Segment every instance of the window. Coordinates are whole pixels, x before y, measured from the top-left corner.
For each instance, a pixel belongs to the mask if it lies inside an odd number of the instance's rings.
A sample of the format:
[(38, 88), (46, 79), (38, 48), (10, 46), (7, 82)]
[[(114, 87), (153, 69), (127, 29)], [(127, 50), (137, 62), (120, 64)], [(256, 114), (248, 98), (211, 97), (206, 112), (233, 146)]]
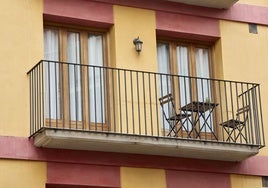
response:
[(262, 187), (268, 187), (268, 177), (267, 176), (263, 176), (262, 179)]
[(249, 23), (248, 25), (249, 29), (249, 33), (256, 34), (258, 34), (258, 25), (257, 24)]
[[(70, 122), (74, 124), (83, 126), (89, 122), (100, 123), (105, 123), (106, 114), (105, 110), (106, 104), (104, 101), (105, 83), (103, 71), (100, 67), (104, 65), (104, 33), (92, 33), (87, 31), (52, 27), (46, 27), (44, 30), (44, 59), (49, 61), (44, 67), (45, 69), (45, 114), (47, 119), (59, 122), (70, 125)], [(91, 66), (83, 66), (81, 65), (93, 65)], [(58, 61), (63, 62), (67, 63), (58, 63)]]
[[(190, 43), (170, 42), (158, 42), (157, 46), (158, 62), (158, 67), (159, 73), (171, 74), (175, 75), (179, 75), (179, 77), (165, 77), (159, 80), (160, 96), (163, 96), (171, 92), (175, 97), (177, 109), (178, 109), (188, 104), (192, 101), (198, 101), (203, 102), (212, 100), (213, 98), (211, 90), (211, 83), (206, 79), (198, 79), (201, 78), (209, 78), (213, 77), (211, 51), (211, 46), (207, 45), (203, 45)], [(212, 123), (213, 118), (211, 115), (209, 122), (206, 126), (200, 128), (202, 133), (204, 131), (207, 132), (213, 130)], [(187, 129), (191, 129), (192, 124), (189, 122), (187, 122)], [(201, 125), (206, 120), (202, 118), (199, 120)], [(208, 117), (207, 111), (205, 114), (205, 118)], [(165, 125), (163, 126), (166, 128), (169, 126)]]

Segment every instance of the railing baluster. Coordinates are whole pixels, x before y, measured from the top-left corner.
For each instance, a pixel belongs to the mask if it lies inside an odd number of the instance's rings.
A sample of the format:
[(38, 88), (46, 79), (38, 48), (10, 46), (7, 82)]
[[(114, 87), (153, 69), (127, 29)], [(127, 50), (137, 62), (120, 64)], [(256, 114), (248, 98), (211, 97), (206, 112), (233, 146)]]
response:
[(114, 126), (114, 130), (112, 130), (116, 133), (116, 111), (117, 107), (116, 109), (115, 96), (116, 91), (115, 88), (115, 80), (113, 79), (115, 79), (114, 75), (115, 77), (114, 73), (115, 69), (112, 69), (112, 99), (113, 113)]
[[(239, 96), (238, 92), (238, 88), (237, 83), (233, 83), (235, 84), (235, 94), (237, 101), (236, 99), (236, 103), (237, 107), (235, 108), (239, 109), (241, 105), (239, 104), (239, 100), (238, 96)], [(243, 141), (242, 136), (242, 130), (238, 130), (238, 135), (240, 139), (240, 143), (244, 142)], [(242, 99), (242, 106), (244, 106), (243, 101)], [(245, 118), (244, 116), (243, 118)]]
[(126, 70), (124, 70), (124, 88), (125, 92), (124, 90), (125, 96), (125, 106), (126, 118), (125, 116), (126, 122), (126, 132), (128, 135), (129, 131), (128, 118), (128, 109), (127, 94), (127, 86), (126, 82), (127, 82), (126, 74)]
[(72, 66), (71, 64), (67, 64), (67, 71), (68, 85), (67, 83), (68, 87), (67, 89), (68, 91), (68, 101), (69, 99), (68, 104), (68, 113), (69, 113), (68, 115), (69, 129), (71, 129), (72, 120), (71, 119), (71, 102), (70, 104), (71, 98), (71, 94), (70, 87), (71, 89), (70, 84), (71, 84), (70, 77), (71, 77), (70, 72), (70, 66)]
[(43, 62), (39, 64), (41, 67), (41, 86), (42, 90), (41, 93), (42, 107), (41, 111), (42, 115), (42, 123), (39, 128), (40, 130), (40, 128), (45, 126), (45, 102), (44, 97), (45, 93), (44, 86), (44, 64)]
[(151, 75), (152, 74), (148, 73), (148, 79), (149, 87), (148, 85), (149, 89), (149, 101), (150, 111), (150, 115), (151, 129), (151, 136), (153, 136), (154, 135), (153, 130), (153, 121), (152, 116), (153, 118), (152, 111), (152, 99), (151, 84)]
[[(223, 105), (222, 99), (223, 101), (222, 96), (221, 82), (219, 81), (217, 81), (219, 89), (219, 103), (221, 104), (220, 107), (220, 122), (224, 122), (223, 117), (223, 106), (222, 103)], [(221, 126), (222, 140), (223, 142), (225, 139), (225, 137), (224, 132), (225, 134), (223, 126)]]
[(253, 97), (252, 97), (254, 113), (253, 119), (254, 117), (254, 125), (253, 123), (255, 130), (254, 128), (255, 132), (255, 143), (258, 144), (258, 138), (260, 137), (259, 132), (259, 125), (258, 120), (259, 114), (257, 105), (256, 96), (256, 88), (253, 84), (252, 87), (253, 89), (251, 90), (252, 92)]
[(30, 92), (29, 91), (30, 95), (30, 135), (32, 136), (36, 131), (35, 126), (33, 120), (34, 116), (33, 105), (34, 105), (33, 98), (33, 85), (32, 78), (33, 80), (32, 76), (33, 72), (32, 70), (29, 74), (29, 78)]
[[(161, 73), (160, 78), (160, 85), (159, 83), (160, 87), (160, 96), (164, 96), (163, 89), (163, 80), (162, 76), (163, 76)], [(165, 120), (163, 116), (159, 116), (163, 118), (161, 118), (162, 122), (161, 121), (162, 125), (161, 127), (160, 125), (160, 132), (162, 128), (163, 130), (163, 135), (166, 135), (165, 128)], [(162, 110), (163, 112), (163, 109)]]
[(260, 92), (261, 94), (260, 89), (260, 85), (256, 86), (258, 87), (258, 91), (259, 95), (258, 94), (259, 103), (260, 117), (259, 117), (261, 124), (261, 130), (260, 130), (262, 133), (262, 140), (260, 137), (259, 144), (259, 145), (263, 145), (264, 147), (265, 143), (264, 128), (263, 123), (262, 108), (261, 97)]
[(96, 101), (97, 103), (96, 88), (96, 67), (93, 67), (93, 81), (94, 79), (93, 86), (94, 99), (93, 103), (94, 101), (94, 119), (95, 131), (97, 131), (97, 106)]
[(112, 108), (110, 104), (107, 96), (110, 96), (109, 91), (111, 90), (110, 85), (110, 81), (109, 70), (111, 69), (107, 69), (103, 68), (104, 73), (105, 71), (104, 86), (104, 90), (106, 94), (105, 93), (103, 97), (105, 101), (104, 106), (105, 115), (104, 113), (105, 120), (107, 119), (106, 125), (108, 133), (109, 132), (111, 131), (111, 127), (110, 127), (112, 122), (111, 121), (111, 115), (110, 110), (108, 114), (107, 109), (111, 109)]
[(144, 113), (144, 130), (145, 128), (144, 132), (145, 130), (145, 135), (147, 135), (147, 128), (146, 113), (146, 101), (145, 88), (144, 71), (142, 74), (142, 78), (143, 92), (143, 99), (144, 105), (143, 103), (144, 107), (144, 111), (143, 109)]
[(83, 130), (85, 129), (84, 125), (85, 121), (84, 116), (84, 97), (85, 99), (84, 92), (84, 79), (81, 78), (85, 75), (83, 75), (84, 66), (82, 65), (80, 65), (79, 67), (79, 71), (80, 77), (79, 75), (80, 81), (79, 79), (80, 90), (80, 94), (79, 92), (81, 100), (80, 103), (81, 119), (81, 129)]
[(58, 86), (57, 78), (58, 74), (57, 76), (57, 65), (59, 64), (53, 63), (54, 65), (54, 72), (55, 82), (54, 80), (55, 84), (54, 82), (55, 86), (55, 112), (56, 124), (56, 128), (58, 128), (58, 89), (57, 84)]
[(47, 66), (48, 76), (48, 87), (47, 85), (48, 89), (48, 104), (49, 116), (48, 114), (49, 122), (49, 127), (51, 127), (51, 93), (50, 89), (51, 91), (50, 85), (51, 81), (50, 78), (51, 80), (50, 73), (50, 63), (49, 61), (47, 62), (48, 68)]
[[(249, 138), (251, 138), (251, 143), (254, 144), (255, 144), (254, 135), (254, 131), (252, 125), (252, 117), (253, 119), (252, 113), (254, 110), (252, 111), (251, 109), (249, 113), (249, 116), (250, 126), (251, 124), (250, 129), (250, 133)], [(253, 104), (251, 99), (252, 97), (252, 95), (251, 90), (248, 94), (248, 99), (250, 107), (252, 108)], [(249, 89), (249, 85), (247, 82), (246, 87), (247, 85), (247, 91), (249, 91), (250, 87)]]
[(105, 113), (103, 109), (103, 103), (104, 105), (103, 97), (104, 99), (103, 93), (103, 89), (102, 85), (104, 84), (102, 80), (103, 75), (103, 71), (101, 67), (99, 67), (99, 71), (100, 75), (99, 74), (100, 79), (99, 77), (100, 81), (99, 83), (100, 85), (99, 84), (100, 90), (100, 97), (99, 95), (100, 99), (100, 103), (101, 102), (100, 106), (101, 114), (101, 126), (102, 124), (101, 128), (102, 126), (101, 130), (104, 131), (104, 114), (102, 113)]
[(131, 84), (130, 82), (131, 94), (131, 100), (132, 114), (132, 127), (133, 131), (132, 129), (132, 134), (136, 133), (135, 132), (135, 120), (134, 105), (134, 101), (133, 92), (134, 94), (133, 87), (133, 77), (132, 79), (133, 75), (133, 71), (130, 71), (130, 80)]
[(120, 132), (121, 134), (123, 130), (122, 123), (122, 109), (121, 98), (122, 100), (121, 95), (121, 81), (120, 76), (120, 72), (118, 69), (117, 73), (118, 79), (118, 96), (119, 110), (119, 119), (120, 123), (119, 124), (120, 128)]
[(139, 90), (139, 76), (137, 71), (136, 73), (137, 87), (137, 98), (138, 102), (137, 100), (138, 106), (138, 120), (139, 124), (138, 122), (139, 126), (139, 136), (141, 133), (141, 124), (140, 109), (140, 105)]
[(156, 113), (157, 127), (157, 136), (160, 136), (160, 130), (159, 132), (160, 128), (159, 114), (158, 109), (158, 98), (157, 83), (157, 78), (156, 74), (152, 74), (154, 75), (154, 82), (155, 94), (156, 98), (155, 99)]
[(87, 121), (88, 125), (88, 129), (90, 132), (91, 128), (91, 118), (90, 114), (92, 113), (91, 110), (90, 102), (91, 104), (90, 97), (91, 94), (90, 89), (91, 86), (90, 83), (91, 85), (90, 80), (90, 69), (93, 67), (87, 66), (86, 72), (87, 76), (87, 83), (86, 81), (87, 85), (87, 102), (88, 102), (87, 106), (88, 110), (87, 114), (88, 118), (87, 116), (88, 123)]

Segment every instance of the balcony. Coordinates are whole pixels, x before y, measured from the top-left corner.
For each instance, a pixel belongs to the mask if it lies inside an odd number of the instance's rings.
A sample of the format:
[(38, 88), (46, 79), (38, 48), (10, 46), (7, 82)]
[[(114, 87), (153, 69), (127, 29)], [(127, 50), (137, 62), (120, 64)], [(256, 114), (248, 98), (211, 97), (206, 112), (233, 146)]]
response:
[(166, 1), (171, 1), (179, 3), (183, 3), (193, 5), (207, 7), (223, 9), (227, 9), (229, 8), (237, 2), (240, 0), (168, 0)]
[(200, 78), (114, 68), (49, 61), (41, 61), (28, 72), (30, 89), (30, 136), (34, 141), (35, 146), (39, 147), (102, 151), (156, 155), (231, 161), (240, 161), (258, 153), (260, 148), (264, 147), (264, 132), (260, 96), (260, 88), (258, 84), (205, 78)]

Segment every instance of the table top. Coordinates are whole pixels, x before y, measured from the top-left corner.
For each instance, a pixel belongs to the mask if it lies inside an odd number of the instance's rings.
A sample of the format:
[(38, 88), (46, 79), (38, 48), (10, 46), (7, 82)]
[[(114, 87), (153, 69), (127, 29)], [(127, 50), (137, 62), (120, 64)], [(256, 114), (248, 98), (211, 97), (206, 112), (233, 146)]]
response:
[(182, 111), (200, 112), (203, 113), (209, 110), (213, 109), (218, 105), (217, 103), (209, 102), (204, 102), (194, 101), (182, 107), (181, 108)]

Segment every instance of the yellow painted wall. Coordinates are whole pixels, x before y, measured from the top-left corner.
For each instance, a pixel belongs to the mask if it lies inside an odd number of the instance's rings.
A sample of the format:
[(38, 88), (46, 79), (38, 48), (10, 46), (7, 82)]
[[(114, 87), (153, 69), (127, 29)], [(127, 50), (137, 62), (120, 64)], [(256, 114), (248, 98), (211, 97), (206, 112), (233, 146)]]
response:
[(17, 188), (15, 187), (24, 188), (45, 188), (46, 178), (46, 164), (41, 162), (24, 161), (10, 160), (0, 160), (0, 187), (7, 188)]
[[(268, 83), (267, 85), (268, 76), (267, 72), (268, 68), (268, 47), (267, 43), (268, 39), (268, 27), (264, 26), (258, 26), (258, 34), (253, 34), (249, 33), (248, 27), (248, 23), (242, 23), (226, 21), (220, 21), (221, 43), (222, 47), (223, 75), (224, 79), (234, 80), (259, 83), (261, 84), (261, 95), (263, 114), (264, 125), (265, 129), (265, 133), (267, 134), (268, 130), (268, 116), (265, 114), (268, 110), (268, 106), (264, 104), (268, 104), (268, 98), (266, 97), (268, 94)], [(261, 154), (268, 155), (268, 147), (261, 149)], [(266, 135), (266, 144), (268, 140)]]
[(249, 176), (235, 175), (231, 175), (231, 187), (234, 188), (261, 188), (262, 186), (262, 181), (261, 177), (253, 176)]
[(166, 181), (165, 174), (165, 170), (157, 169), (134, 168), (133, 168), (121, 167), (120, 171), (121, 177), (121, 187), (124, 188), (150, 188), (148, 187), (157, 188), (162, 188), (166, 187)]
[[(156, 39), (156, 27), (155, 12), (150, 10), (140, 9), (121, 6), (113, 6), (114, 16), (114, 25), (110, 31), (110, 54), (111, 60), (110, 64), (114, 67), (135, 70), (153, 71), (156, 72), (158, 67), (157, 62)], [(146, 131), (144, 121), (149, 122), (154, 121), (156, 125), (156, 113), (152, 111), (152, 119), (149, 114), (150, 105), (153, 105), (153, 110), (155, 104), (149, 104), (150, 98), (148, 90), (149, 86), (148, 81), (148, 77), (145, 77), (145, 82), (146, 84), (143, 88), (142, 74), (139, 75), (139, 87), (136, 83), (133, 87), (133, 93), (134, 109), (132, 114), (132, 105), (130, 100), (132, 97), (130, 92), (127, 93), (128, 110), (126, 107), (124, 98), (125, 100), (125, 90), (121, 88), (124, 87), (124, 77), (130, 84), (130, 72), (126, 73), (126, 78), (123, 71), (122, 72), (120, 81), (121, 85), (120, 93), (122, 97), (120, 103), (117, 100), (117, 105), (112, 109), (117, 111), (118, 118), (116, 120), (118, 126), (122, 121), (123, 132), (129, 132), (139, 134), (146, 134), (146, 132), (150, 134), (157, 134), (156, 130), (152, 131), (148, 123)], [(141, 52), (137, 54), (132, 40), (138, 36), (143, 42), (143, 47)], [(147, 89), (145, 98), (141, 95), (137, 98), (137, 91), (142, 94), (145, 87)], [(131, 119), (135, 119), (136, 122), (135, 127), (134, 131), (130, 121)], [(151, 77), (151, 90), (155, 91), (153, 80)], [(129, 120), (129, 127), (126, 128), (127, 117)], [(147, 113), (147, 118), (151, 118), (146, 120), (145, 120), (144, 113)], [(119, 80), (118, 75), (116, 75), (114, 80)], [(135, 83), (137, 77), (132, 77)], [(141, 126), (136, 123), (140, 120)], [(146, 108), (144, 108), (144, 103), (146, 103)], [(137, 104), (139, 100), (140, 106)], [(147, 108), (147, 112), (143, 110)], [(142, 130), (138, 130), (140, 126)], [(119, 106), (121, 103), (121, 110)]]
[[(112, 61), (112, 64), (119, 68), (124, 68), (140, 70), (144, 70), (157, 71), (156, 37), (155, 30), (156, 26), (155, 15), (154, 11), (147, 10), (120, 6), (114, 6), (114, 26), (112, 36), (117, 40), (110, 40), (115, 43), (110, 45), (115, 49), (117, 49), (110, 52), (116, 54), (110, 54), (115, 56), (116, 63)], [(133, 41), (134, 38), (138, 37), (138, 35), (143, 42), (143, 48), (141, 53), (139, 54), (135, 51)]]
[(268, 7), (268, 1), (266, 0), (239, 0), (238, 3), (245, 4), (254, 5), (259, 6), (263, 6)]
[(0, 73), (1, 77), (0, 82), (1, 89), (0, 96), (0, 135), (21, 136), (29, 136), (29, 130), (30, 126), (29, 121), (29, 87), (27, 73), (33, 65), (43, 58), (43, 19), (42, 15), (43, 9), (43, 4), (42, 0), (13, 0), (11, 1), (0, 1), (0, 15), (1, 19), (0, 44)]

